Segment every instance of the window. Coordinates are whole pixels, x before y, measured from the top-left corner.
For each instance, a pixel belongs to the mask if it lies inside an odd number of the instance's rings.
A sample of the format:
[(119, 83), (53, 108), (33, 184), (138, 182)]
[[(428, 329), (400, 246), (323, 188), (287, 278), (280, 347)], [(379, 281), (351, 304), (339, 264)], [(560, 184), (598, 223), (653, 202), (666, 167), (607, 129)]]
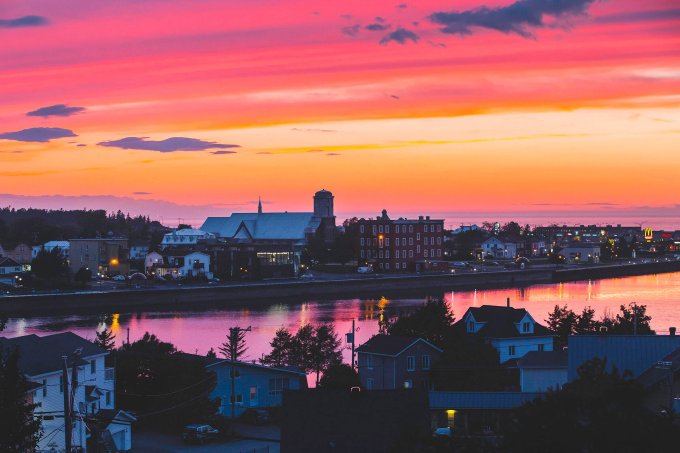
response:
[(390, 232), (390, 228), (389, 225), (386, 225), (385, 228), (385, 233), (389, 233)]
[(409, 237), (409, 245), (412, 246), (413, 244), (413, 237)]
[(366, 232), (365, 231), (364, 225), (360, 225), (360, 232), (362, 233)]
[(420, 233), (418, 233), (416, 234), (416, 238), (418, 241), (422, 238), (420, 238)]
[(235, 402), (237, 405), (240, 404), (242, 405), (243, 403), (243, 398), (242, 394), (236, 394), (235, 397)]
[(437, 232), (441, 232), (442, 225), (441, 227), (441, 225), (437, 225)]
[(428, 251), (426, 248), (424, 251), (424, 257), (427, 258), (428, 256)]
[(376, 234), (377, 232), (377, 227), (378, 226), (374, 225), (372, 227), (373, 234)]
[(381, 225), (379, 225), (379, 233), (383, 233), (383, 226)]
[(388, 248), (390, 245), (390, 238), (388, 237), (389, 238), (385, 238), (385, 244)]
[(374, 385), (374, 379), (372, 378), (368, 378), (366, 382), (366, 389), (368, 390), (372, 390)]
[[(402, 264), (402, 269), (406, 269), (406, 264), (404, 261)], [(405, 258), (405, 253), (404, 256)]]
[(91, 374), (95, 374), (96, 372), (96, 360), (92, 360), (91, 362), (90, 360), (90, 372)]
[(430, 249), (430, 256), (433, 257), (435, 256), (435, 252), (434, 249)]
[(111, 392), (109, 391), (107, 391), (105, 397), (106, 405), (109, 406), (111, 405)]
[(522, 325), (522, 332), (525, 333), (529, 333), (530, 331), (530, 323), (528, 322), (524, 322)]
[(468, 324), (468, 332), (474, 332), (475, 330), (475, 323), (473, 321), (469, 321)]
[(397, 250), (395, 250), (395, 258), (399, 258), (400, 256), (400, 252), (397, 248)]
[(383, 250), (380, 250), (379, 253), (379, 258), (383, 258), (384, 257), (384, 253)]
[(363, 258), (365, 257), (365, 253), (364, 249), (361, 249), (360, 252), (360, 257)]
[(257, 399), (257, 387), (250, 387), (250, 396), (249, 400), (252, 402), (256, 401)]
[(515, 346), (513, 345), (512, 345), (508, 347), (508, 355), (510, 356), (514, 356), (516, 352)]
[(400, 241), (398, 237), (396, 238), (395, 239), (395, 246), (399, 246), (400, 245)]
[(429, 370), (431, 361), (430, 355), (423, 355), (421, 359), (422, 365), (422, 369), (425, 370)]
[(416, 251), (417, 253), (421, 253), (421, 246), (419, 245), (417, 245), (417, 249)]
[[(44, 379), (43, 378), (42, 384), (43, 388), (42, 389), (42, 396), (45, 397), (47, 396), (47, 381)], [(63, 393), (63, 390), (62, 391)]]
[(367, 355), (366, 356), (366, 366), (368, 370), (372, 370), (373, 368), (373, 356), (369, 354)]
[(402, 249), (402, 258), (406, 258), (407, 257), (406, 250), (404, 249)]
[(415, 366), (416, 361), (415, 360), (415, 356), (408, 356), (407, 359), (407, 371), (415, 371)]
[(384, 269), (384, 263), (380, 262), (382, 263), (379, 263), (379, 267), (380, 269)]
[(441, 245), (441, 237), (437, 237), (437, 245)]
[(539, 344), (538, 346), (538, 350), (539, 352), (543, 352), (544, 350), (545, 345), (543, 344)]
[[(400, 268), (400, 263), (398, 262), (395, 264), (395, 267), (398, 271)], [(397, 252), (398, 254), (398, 251)]]
[(277, 395), (281, 394), (283, 390), (289, 389), (289, 378), (283, 378), (279, 377), (277, 378), (273, 378), (269, 379), (269, 384), (268, 382), (269, 390), (269, 395)]
[(426, 245), (427, 247), (428, 243), (428, 237), (424, 237), (424, 245)]
[(413, 231), (413, 225), (409, 225), (409, 232), (412, 233)]
[(437, 249), (437, 256), (440, 257), (441, 257), (441, 249)]
[(385, 250), (385, 258), (390, 258), (390, 252), (389, 250)]
[(409, 250), (409, 257), (412, 258), (413, 256), (413, 250)]
[(433, 232), (431, 233), (435, 232), (435, 227), (436, 226), (432, 225), (430, 227), (430, 232)]
[(409, 389), (413, 388), (413, 384), (411, 380), (408, 380), (404, 381), (404, 387), (405, 389)]
[(389, 263), (385, 263), (385, 269), (388, 270), (390, 269), (390, 265)]
[(363, 237), (360, 239), (360, 245), (363, 246), (365, 245), (365, 241)]

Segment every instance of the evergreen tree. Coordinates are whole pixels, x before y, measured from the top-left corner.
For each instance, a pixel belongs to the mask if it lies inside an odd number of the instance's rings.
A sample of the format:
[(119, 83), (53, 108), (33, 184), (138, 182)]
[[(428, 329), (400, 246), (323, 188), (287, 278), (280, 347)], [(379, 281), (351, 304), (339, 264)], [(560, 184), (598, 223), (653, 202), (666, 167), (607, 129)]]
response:
[[(28, 396), (29, 387), (24, 375), (18, 367), (19, 355), (18, 350), (8, 351), (0, 347), (0, 451), (10, 453), (22, 453), (34, 450), (41, 435), (41, 422), (33, 416), (33, 411), (37, 405), (29, 403)], [(0, 313), (0, 331), (5, 328), (6, 318)]]
[(245, 353), (247, 349), (245, 342), (245, 337), (246, 331), (237, 327), (235, 328), (230, 328), (227, 336), (227, 340), (219, 347), (220, 352), (228, 359), (233, 362), (238, 361)]
[(444, 344), (451, 331), (455, 319), (447, 303), (441, 299), (429, 300), (415, 311), (409, 314), (404, 314), (400, 316), (395, 320), (387, 318), (379, 322), (379, 326), (380, 332), (384, 334), (408, 336), (424, 339), (429, 342), (440, 347)]
[(116, 335), (114, 335), (110, 329), (105, 328), (101, 331), (96, 333), (96, 339), (93, 341), (95, 345), (107, 351), (112, 351), (115, 347), (115, 341)]

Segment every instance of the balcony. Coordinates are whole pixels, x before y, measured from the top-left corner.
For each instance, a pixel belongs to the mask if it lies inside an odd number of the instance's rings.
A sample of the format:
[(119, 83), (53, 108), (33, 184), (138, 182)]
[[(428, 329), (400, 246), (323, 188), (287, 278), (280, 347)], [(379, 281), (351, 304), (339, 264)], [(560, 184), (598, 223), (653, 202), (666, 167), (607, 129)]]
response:
[(104, 377), (105, 381), (114, 381), (115, 379), (115, 368), (105, 368), (105, 375)]

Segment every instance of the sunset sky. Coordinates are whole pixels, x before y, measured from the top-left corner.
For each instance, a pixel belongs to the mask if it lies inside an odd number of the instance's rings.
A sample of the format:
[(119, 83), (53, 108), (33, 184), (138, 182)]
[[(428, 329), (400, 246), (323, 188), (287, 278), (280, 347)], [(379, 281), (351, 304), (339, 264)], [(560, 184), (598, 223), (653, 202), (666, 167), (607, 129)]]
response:
[(565, 222), (580, 218), (616, 222), (631, 220), (680, 229), (680, 4), (675, 0), (424, 0), (416, 1), (353, 0), (1, 0), (0, 5), (0, 206), (115, 209), (146, 214), (170, 224), (182, 220), (197, 224), (207, 215), (254, 210), (261, 195), (267, 210), (311, 210), (312, 193), (323, 187), (334, 192), (337, 216), (376, 215), (383, 207), (396, 215), (429, 214), (443, 216), (452, 224), (480, 219), (511, 218)]

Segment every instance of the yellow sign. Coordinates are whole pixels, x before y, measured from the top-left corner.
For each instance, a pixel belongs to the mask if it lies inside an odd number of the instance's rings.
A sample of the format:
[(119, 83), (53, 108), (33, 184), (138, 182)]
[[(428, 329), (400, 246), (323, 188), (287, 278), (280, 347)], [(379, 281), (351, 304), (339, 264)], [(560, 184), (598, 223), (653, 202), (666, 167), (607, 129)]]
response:
[(653, 232), (652, 228), (648, 227), (644, 229), (644, 237), (647, 242), (651, 242), (653, 238)]

